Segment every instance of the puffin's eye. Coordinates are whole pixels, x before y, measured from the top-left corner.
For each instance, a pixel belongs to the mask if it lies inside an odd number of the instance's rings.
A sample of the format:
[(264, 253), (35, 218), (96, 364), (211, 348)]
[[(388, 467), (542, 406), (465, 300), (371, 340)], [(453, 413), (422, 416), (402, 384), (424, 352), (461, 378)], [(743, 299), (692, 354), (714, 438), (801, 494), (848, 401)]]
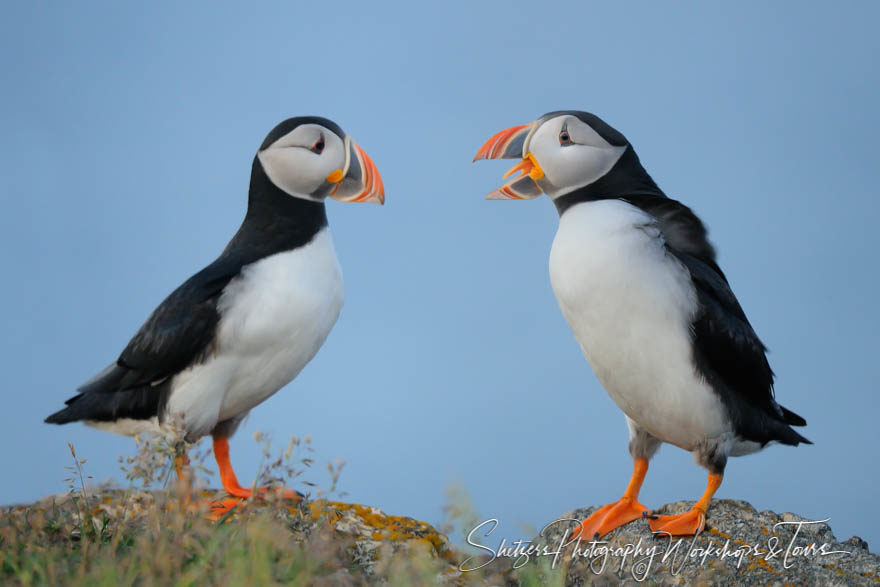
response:
[(323, 134), (310, 149), (317, 154), (321, 154), (324, 149), (325, 145)]
[(559, 134), (559, 142), (561, 146), (565, 146), (573, 144), (571, 138), (567, 129), (563, 128)]

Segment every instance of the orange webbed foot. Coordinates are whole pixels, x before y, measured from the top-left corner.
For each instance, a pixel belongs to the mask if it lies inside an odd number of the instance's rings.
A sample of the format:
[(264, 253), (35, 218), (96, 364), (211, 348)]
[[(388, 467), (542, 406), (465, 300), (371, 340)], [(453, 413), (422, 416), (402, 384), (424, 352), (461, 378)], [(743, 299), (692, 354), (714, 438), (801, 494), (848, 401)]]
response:
[(278, 488), (268, 488), (264, 487), (253, 490), (243, 489), (235, 492), (234, 497), (227, 499), (221, 499), (207, 500), (208, 510), (208, 519), (216, 521), (222, 519), (226, 514), (235, 509), (244, 507), (247, 500), (253, 497), (263, 499), (267, 497), (276, 496), (283, 500), (290, 501), (297, 503), (304, 499), (303, 495), (297, 491), (288, 489)]
[(705, 529), (706, 515), (713, 496), (721, 484), (723, 477), (721, 473), (709, 473), (707, 487), (703, 495), (690, 510), (682, 514), (666, 516), (656, 516), (650, 520), (650, 527), (655, 534), (667, 534), (675, 536), (694, 536)]
[(229, 494), (242, 499), (248, 499), (252, 497), (258, 497), (262, 498), (273, 497), (277, 497), (283, 500), (298, 502), (304, 499), (304, 495), (297, 491), (285, 488), (265, 487), (256, 488), (252, 490), (239, 487), (226, 487)]
[[(268, 491), (276, 492), (278, 496), (283, 500), (298, 502), (302, 501), (304, 499), (304, 495), (298, 491), (285, 488), (268, 488)], [(264, 495), (267, 489), (267, 488), (260, 488)]]
[(218, 464), (221, 481), (223, 487), (229, 495), (243, 499), (248, 499), (255, 496), (262, 497), (269, 495), (274, 495), (284, 500), (299, 502), (305, 497), (297, 491), (284, 488), (264, 487), (252, 489), (242, 487), (238, 481), (229, 459), (229, 447), (227, 437), (215, 436), (213, 440), (213, 451)]
[(618, 501), (605, 505), (595, 512), (585, 520), (574, 530), (572, 537), (584, 540), (595, 540), (621, 526), (634, 520), (650, 514), (650, 510), (637, 501), (638, 495), (648, 467), (647, 459), (637, 457), (634, 461), (634, 468), (631, 480), (624, 494)]
[(241, 505), (242, 501), (239, 499), (223, 499), (219, 500), (210, 500), (206, 501), (208, 507), (207, 518), (214, 521), (218, 521)]
[(694, 536), (705, 529), (706, 512), (699, 508), (695, 507), (690, 510), (681, 514), (665, 516), (657, 516), (648, 521), (652, 531), (656, 534), (667, 534), (675, 536)]
[(595, 540), (617, 528), (634, 520), (650, 515), (650, 510), (636, 500), (624, 497), (617, 501), (606, 505), (595, 512), (585, 520), (574, 530), (572, 537), (579, 537), (583, 540)]

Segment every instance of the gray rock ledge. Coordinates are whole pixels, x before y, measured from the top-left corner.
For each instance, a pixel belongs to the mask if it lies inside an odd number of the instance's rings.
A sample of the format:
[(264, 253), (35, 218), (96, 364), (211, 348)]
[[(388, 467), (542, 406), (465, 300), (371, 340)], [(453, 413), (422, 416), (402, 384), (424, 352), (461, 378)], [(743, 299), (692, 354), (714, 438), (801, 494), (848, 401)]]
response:
[[(713, 500), (706, 530), (697, 538), (653, 537), (647, 520), (638, 520), (619, 528), (595, 542), (588, 539), (575, 543), (569, 538), (574, 522), (553, 524), (534, 540), (533, 545), (546, 550), (526, 557), (497, 559), (489, 566), (498, 569), (507, 564), (517, 564), (519, 568), (505, 572), (508, 584), (530, 583), (535, 580), (568, 585), (673, 585), (684, 584), (789, 585), (880, 585), (880, 556), (870, 553), (866, 542), (855, 536), (841, 543), (826, 523), (816, 523), (794, 514), (758, 511), (747, 502), (732, 500)], [(660, 514), (671, 514), (687, 511), (694, 503), (682, 501), (665, 505), (654, 512)], [(564, 513), (559, 519), (583, 520), (598, 508), (594, 506)]]

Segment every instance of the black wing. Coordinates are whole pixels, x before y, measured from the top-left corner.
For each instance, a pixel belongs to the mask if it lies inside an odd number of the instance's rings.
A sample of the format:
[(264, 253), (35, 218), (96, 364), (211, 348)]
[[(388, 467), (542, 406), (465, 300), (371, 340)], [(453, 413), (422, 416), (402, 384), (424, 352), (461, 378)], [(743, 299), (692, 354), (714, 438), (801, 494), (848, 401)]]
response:
[(708, 240), (706, 230), (699, 218), (686, 206), (672, 199), (650, 196), (634, 196), (622, 198), (653, 216), (664, 238), (667, 251), (680, 261), (689, 271), (698, 296), (698, 309), (692, 325), (694, 340), (696, 366), (722, 398), (734, 422), (735, 429), (746, 438), (763, 443), (773, 440), (795, 444), (808, 441), (787, 426), (802, 426), (806, 424), (804, 419), (779, 405), (775, 400), (773, 386), (774, 375), (766, 358), (766, 348), (753, 329), (716, 261), (715, 252)]
[(241, 265), (218, 261), (193, 276), (168, 296), (155, 310), (123, 350), (117, 362), (117, 366), (127, 371), (118, 383), (118, 389), (122, 390), (147, 384), (154, 384), (181, 371), (210, 351), (219, 321), (217, 304), (224, 287), (240, 273)]
[(124, 349), (117, 361), (78, 388), (77, 395), (66, 401), (67, 407), (45, 419), (50, 423), (64, 423), (83, 419), (105, 421), (120, 418), (147, 418), (159, 416), (169, 390), (168, 379), (204, 357), (211, 350), (220, 318), (217, 305), (225, 286), (240, 273), (243, 263), (227, 257), (222, 257), (186, 281), (167, 297), (154, 311)]

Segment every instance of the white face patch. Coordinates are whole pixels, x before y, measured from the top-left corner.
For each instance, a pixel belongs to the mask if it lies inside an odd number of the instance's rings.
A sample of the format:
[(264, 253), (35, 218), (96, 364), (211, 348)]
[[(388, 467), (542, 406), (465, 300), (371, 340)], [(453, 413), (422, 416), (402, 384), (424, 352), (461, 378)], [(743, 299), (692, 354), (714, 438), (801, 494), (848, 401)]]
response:
[(316, 124), (305, 124), (299, 126), (276, 141), (258, 154), (261, 164), (272, 183), (285, 192), (292, 196), (315, 201), (322, 201), (327, 194), (315, 194), (326, 182), (329, 175), (335, 171), (344, 169), (347, 150), (342, 138), (323, 126)]
[(544, 178), (537, 183), (552, 198), (560, 196), (592, 183), (608, 173), (623, 154), (627, 147), (611, 145), (591, 127), (573, 115), (563, 115), (548, 120), (539, 126), (527, 139), (524, 145), (524, 155), (531, 152), (544, 172)]

